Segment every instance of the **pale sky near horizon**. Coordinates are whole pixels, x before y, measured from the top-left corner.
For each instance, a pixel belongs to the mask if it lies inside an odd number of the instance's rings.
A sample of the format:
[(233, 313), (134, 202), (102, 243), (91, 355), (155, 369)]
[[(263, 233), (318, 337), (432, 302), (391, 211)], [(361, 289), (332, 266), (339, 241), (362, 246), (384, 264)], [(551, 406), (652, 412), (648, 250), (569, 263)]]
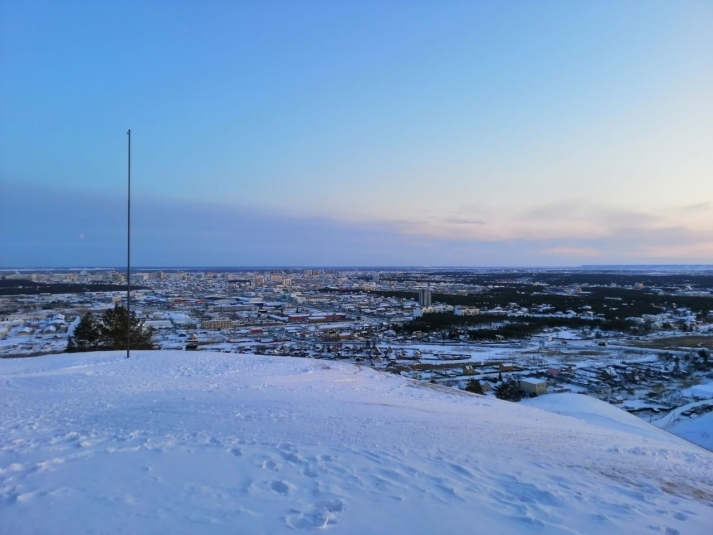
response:
[(5, 0), (0, 3), (0, 267), (122, 264), (127, 128), (132, 128), (136, 263), (147, 265), (560, 265), (633, 263), (713, 263), (713, 1), (493, 2), (228, 2), (118, 2)]

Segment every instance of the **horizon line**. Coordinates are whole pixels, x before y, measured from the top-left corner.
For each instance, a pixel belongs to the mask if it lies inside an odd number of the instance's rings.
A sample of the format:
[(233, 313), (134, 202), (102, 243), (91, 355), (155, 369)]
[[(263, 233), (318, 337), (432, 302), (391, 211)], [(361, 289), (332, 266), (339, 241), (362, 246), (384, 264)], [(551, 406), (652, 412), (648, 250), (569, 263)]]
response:
[[(140, 270), (168, 270), (172, 271), (183, 270), (243, 270), (276, 269), (318, 269), (389, 270), (405, 269), (434, 270), (454, 269), (469, 270), (524, 270), (541, 269), (556, 270), (579, 269), (673, 269), (677, 268), (700, 269), (713, 269), (713, 264), (672, 264), (590, 264), (549, 266), (545, 265), (346, 265), (290, 265), (286, 264), (264, 265), (207, 265), (185, 266), (179, 265), (149, 266), (138, 266), (132, 267), (132, 272)], [(42, 270), (50, 271), (65, 270), (123, 270), (127, 266), (60, 266), (0, 267), (0, 272)]]

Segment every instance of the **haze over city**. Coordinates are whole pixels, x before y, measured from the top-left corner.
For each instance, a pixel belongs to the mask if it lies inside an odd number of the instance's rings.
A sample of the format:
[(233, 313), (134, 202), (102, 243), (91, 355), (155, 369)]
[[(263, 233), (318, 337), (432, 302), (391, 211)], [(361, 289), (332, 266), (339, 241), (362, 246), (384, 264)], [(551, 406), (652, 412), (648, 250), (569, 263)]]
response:
[(0, 107), (0, 218), (1, 266), (115, 266), (124, 262), (127, 128), (133, 132), (134, 256), (136, 265), (561, 265), (713, 262), (713, 7), (709, 2), (583, 3), (554, 2), (440, 3), (327, 2), (217, 3), (92, 3), (8, 1), (0, 4)]

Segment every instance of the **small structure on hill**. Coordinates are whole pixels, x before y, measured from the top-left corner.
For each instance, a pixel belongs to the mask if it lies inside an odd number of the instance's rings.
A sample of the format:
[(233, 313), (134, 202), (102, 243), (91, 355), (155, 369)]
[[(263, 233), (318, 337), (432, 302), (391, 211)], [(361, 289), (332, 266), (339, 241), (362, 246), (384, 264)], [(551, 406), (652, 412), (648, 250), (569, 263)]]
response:
[(528, 377), (520, 380), (520, 389), (527, 394), (533, 394), (540, 395), (546, 393), (547, 387), (547, 381), (543, 379), (532, 378)]

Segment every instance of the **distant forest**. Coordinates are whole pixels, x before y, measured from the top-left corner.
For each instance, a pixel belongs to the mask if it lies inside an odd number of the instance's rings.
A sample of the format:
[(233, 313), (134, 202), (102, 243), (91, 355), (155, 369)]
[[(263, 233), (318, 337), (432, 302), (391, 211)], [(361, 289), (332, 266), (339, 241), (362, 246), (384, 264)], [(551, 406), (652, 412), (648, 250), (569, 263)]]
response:
[(436, 313), (428, 313), (409, 322), (393, 327), (397, 332), (412, 334), (416, 332), (430, 333), (436, 331), (448, 331), (448, 338), (456, 338), (459, 334), (467, 333), (472, 340), (495, 340), (499, 338), (526, 338), (542, 331), (546, 328), (566, 327), (572, 329), (579, 329), (584, 328), (630, 332), (635, 326), (631, 323), (624, 320), (608, 320), (559, 317), (514, 316), (507, 317), (489, 314), (482, 314), (474, 316), (456, 316), (452, 314)]
[[(39, 283), (28, 280), (14, 279), (0, 279), (0, 296), (21, 295), (54, 294), (63, 294), (93, 292), (126, 291), (126, 285), (111, 284), (103, 283), (83, 283), (79, 284), (53, 283)], [(132, 286), (132, 289), (144, 289), (144, 287), (138, 286)]]
[(490, 285), (523, 283), (527, 284), (542, 283), (554, 286), (580, 285), (584, 284), (595, 285), (607, 285), (612, 283), (620, 285), (632, 285), (636, 283), (642, 283), (647, 287), (655, 286), (668, 290), (674, 290), (684, 285), (701, 288), (713, 288), (713, 274), (703, 273), (654, 273), (640, 272), (636, 273), (606, 272), (574, 272), (552, 271), (537, 272), (527, 271), (511, 271), (476, 273), (467, 271), (444, 271), (434, 272), (382, 274), (380, 278), (382, 282), (392, 281), (397, 282), (403, 282), (409, 280), (415, 280), (421, 283), (440, 283), (447, 279), (456, 283), (486, 286)]
[[(713, 298), (706, 296), (659, 295), (640, 290), (604, 287), (594, 287), (586, 288), (586, 293), (576, 294), (542, 294), (543, 287), (513, 284), (506, 287), (491, 288), (481, 294), (462, 295), (440, 294), (433, 294), (432, 301), (450, 305), (472, 306), (482, 308), (506, 307), (511, 302), (536, 312), (538, 307), (545, 304), (551, 306), (547, 313), (574, 311), (580, 314), (585, 306), (589, 306), (594, 314), (601, 314), (605, 320), (615, 321), (629, 317), (639, 317), (644, 314), (658, 314), (667, 309), (685, 307), (696, 313), (706, 314), (713, 309)], [(407, 298), (416, 299), (416, 292), (396, 291), (377, 291), (372, 293), (386, 297)]]
[[(443, 276), (447, 274), (452, 281), (489, 287), (479, 289), (474, 287), (468, 295), (433, 293), (432, 302), (456, 306), (468, 306), (480, 308), (484, 313), (474, 316), (457, 316), (453, 314), (429, 313), (394, 328), (403, 333), (445, 331), (450, 339), (465, 333), (473, 340), (492, 340), (500, 338), (525, 338), (546, 328), (564, 327), (576, 329), (584, 328), (621, 331), (646, 330), (646, 326), (636, 326), (625, 318), (640, 317), (645, 314), (655, 315), (665, 311), (686, 308), (700, 317), (706, 316), (713, 308), (713, 298), (709, 296), (690, 296), (653, 293), (649, 286), (655, 285), (673, 292), (686, 285), (703, 289), (713, 286), (713, 275), (669, 274), (665, 275), (592, 273), (488, 273), (482, 274), (441, 272), (433, 282), (443, 282)], [(365, 292), (374, 295), (403, 299), (417, 299), (417, 291), (382, 290)], [(584, 286), (581, 293), (551, 293), (553, 286), (545, 287), (536, 282), (552, 285), (599, 284), (603, 286)], [(488, 312), (497, 307), (508, 309), (510, 303), (527, 308), (529, 315), (502, 315)], [(400, 281), (415, 280), (422, 284), (429, 275), (413, 273), (402, 276), (381, 276), (382, 283), (389, 279)], [(612, 283), (632, 285), (636, 282), (644, 282), (645, 288), (635, 289), (607, 286)], [(580, 315), (588, 310), (595, 316), (587, 319)], [(352, 290), (325, 289), (325, 291), (348, 293)], [(577, 316), (567, 317), (573, 311)], [(554, 316), (557, 311), (563, 315)]]

